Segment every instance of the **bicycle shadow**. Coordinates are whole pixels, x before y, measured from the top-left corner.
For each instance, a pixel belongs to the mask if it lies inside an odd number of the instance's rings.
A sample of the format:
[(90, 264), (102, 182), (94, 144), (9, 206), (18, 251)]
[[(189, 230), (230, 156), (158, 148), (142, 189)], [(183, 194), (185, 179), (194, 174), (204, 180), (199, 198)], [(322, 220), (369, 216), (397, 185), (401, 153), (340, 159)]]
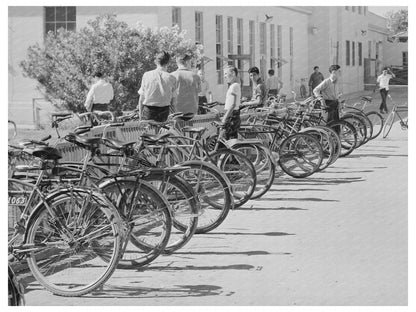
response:
[(282, 207), (276, 208), (258, 207), (253, 207), (245, 208), (247, 207), (242, 207), (242, 208), (238, 210), (256, 211), (278, 211), (285, 210), (290, 211), (305, 210), (309, 210), (307, 209), (295, 207)]
[[(132, 298), (130, 297), (139, 298), (169, 298), (192, 297), (199, 297), (223, 295), (228, 296), (233, 293), (223, 293), (222, 287), (214, 285), (197, 284), (195, 285), (176, 285), (172, 287), (152, 287), (118, 286), (106, 285), (104, 289), (92, 292), (91, 294), (84, 296), (87, 298)], [(142, 283), (140, 282), (133, 282), (130, 284), (137, 283)]]

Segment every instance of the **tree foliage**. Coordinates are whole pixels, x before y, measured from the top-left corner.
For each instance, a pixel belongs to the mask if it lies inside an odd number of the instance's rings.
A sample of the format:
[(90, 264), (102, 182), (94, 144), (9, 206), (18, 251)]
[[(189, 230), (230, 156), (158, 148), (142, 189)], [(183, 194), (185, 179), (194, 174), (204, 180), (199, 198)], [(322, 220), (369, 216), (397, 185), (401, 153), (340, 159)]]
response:
[(390, 31), (392, 34), (396, 34), (403, 31), (407, 31), (408, 29), (408, 10), (406, 9), (402, 9), (398, 11), (391, 11), (386, 14), (386, 17), (388, 21), (387, 26)]
[[(124, 22), (117, 20), (115, 15), (102, 15), (88, 22), (87, 26), (75, 32), (59, 29), (56, 34), (49, 32), (46, 37), (44, 45), (36, 44), (29, 47), (26, 59), (20, 63), (25, 75), (38, 81), (38, 88), (46, 98), (56, 105), (61, 105), (65, 108), (76, 112), (84, 110), (83, 104), (91, 84), (92, 74), (99, 69), (113, 85), (115, 97), (111, 105), (112, 110), (116, 111), (127, 110), (136, 107), (138, 100), (138, 92), (144, 72), (155, 68), (154, 57), (156, 53), (163, 50), (175, 55), (185, 53), (191, 54), (197, 61), (201, 59), (201, 52), (202, 46), (196, 46), (192, 41), (184, 39), (185, 31), (180, 32), (178, 27), (151, 29), (140, 24), (135, 27), (130, 27)], [(176, 69), (176, 65), (172, 61), (169, 67), (170, 71)]]

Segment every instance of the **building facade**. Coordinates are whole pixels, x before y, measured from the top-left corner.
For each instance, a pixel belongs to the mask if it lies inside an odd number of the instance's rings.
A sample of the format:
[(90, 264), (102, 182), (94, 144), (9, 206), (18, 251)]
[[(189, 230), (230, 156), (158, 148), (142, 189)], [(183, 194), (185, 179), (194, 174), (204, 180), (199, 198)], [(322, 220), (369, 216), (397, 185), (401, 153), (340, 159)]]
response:
[[(328, 75), (327, 69), (329, 65), (337, 63), (342, 66), (344, 93), (363, 90), (365, 83), (369, 83), (381, 65), (394, 48), (387, 43), (386, 20), (369, 12), (366, 7), (187, 7), (158, 7), (9, 7), (9, 117), (21, 124), (32, 124), (35, 119), (46, 118), (52, 107), (42, 100), (42, 94), (36, 90), (36, 81), (23, 77), (19, 64), (26, 56), (27, 48), (36, 43), (42, 44), (47, 31), (63, 27), (69, 30), (75, 30), (86, 26), (87, 21), (103, 14), (116, 14), (118, 19), (134, 26), (139, 22), (150, 28), (177, 25), (186, 32), (186, 37), (204, 46), (204, 60), (202, 65), (215, 100), (224, 101), (227, 86), (223, 78), (223, 72), (228, 63), (238, 67), (242, 76), (243, 93), (249, 94), (250, 86), (247, 71), (251, 66), (259, 66), (262, 76), (266, 78), (268, 69), (273, 68), (284, 84), (282, 92), (289, 95), (293, 89), (298, 92), (301, 82), (308, 79), (314, 65), (319, 65), (324, 76)], [(387, 60), (393, 65), (397, 52)]]

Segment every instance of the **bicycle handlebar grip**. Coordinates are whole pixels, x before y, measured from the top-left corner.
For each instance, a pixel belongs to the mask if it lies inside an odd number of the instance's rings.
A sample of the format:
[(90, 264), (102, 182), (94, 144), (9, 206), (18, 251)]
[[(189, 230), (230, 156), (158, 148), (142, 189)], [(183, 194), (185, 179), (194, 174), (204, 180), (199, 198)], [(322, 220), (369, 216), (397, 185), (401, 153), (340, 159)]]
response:
[(43, 142), (48, 140), (52, 138), (52, 137), (53, 136), (49, 135), (45, 137), (40, 140), (40, 141), (44, 141)]

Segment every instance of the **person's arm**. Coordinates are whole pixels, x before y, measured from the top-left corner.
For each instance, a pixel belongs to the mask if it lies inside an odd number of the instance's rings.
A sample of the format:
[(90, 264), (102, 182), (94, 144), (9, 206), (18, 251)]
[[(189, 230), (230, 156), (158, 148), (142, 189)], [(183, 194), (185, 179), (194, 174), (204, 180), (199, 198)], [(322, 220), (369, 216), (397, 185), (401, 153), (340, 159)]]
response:
[(321, 93), (322, 90), (326, 88), (329, 82), (324, 80), (324, 81), (321, 82), (318, 86), (313, 89), (313, 94), (318, 98), (322, 98)]
[(95, 89), (93, 85), (89, 91), (87, 95), (86, 101), (85, 101), (84, 105), (86, 109), (86, 110), (90, 112), (92, 109), (92, 107), (93, 103), (92, 103), (94, 95), (94, 91)]
[(396, 77), (394, 73), (389, 69), (388, 71), (389, 73), (392, 77), (393, 78), (395, 78)]

